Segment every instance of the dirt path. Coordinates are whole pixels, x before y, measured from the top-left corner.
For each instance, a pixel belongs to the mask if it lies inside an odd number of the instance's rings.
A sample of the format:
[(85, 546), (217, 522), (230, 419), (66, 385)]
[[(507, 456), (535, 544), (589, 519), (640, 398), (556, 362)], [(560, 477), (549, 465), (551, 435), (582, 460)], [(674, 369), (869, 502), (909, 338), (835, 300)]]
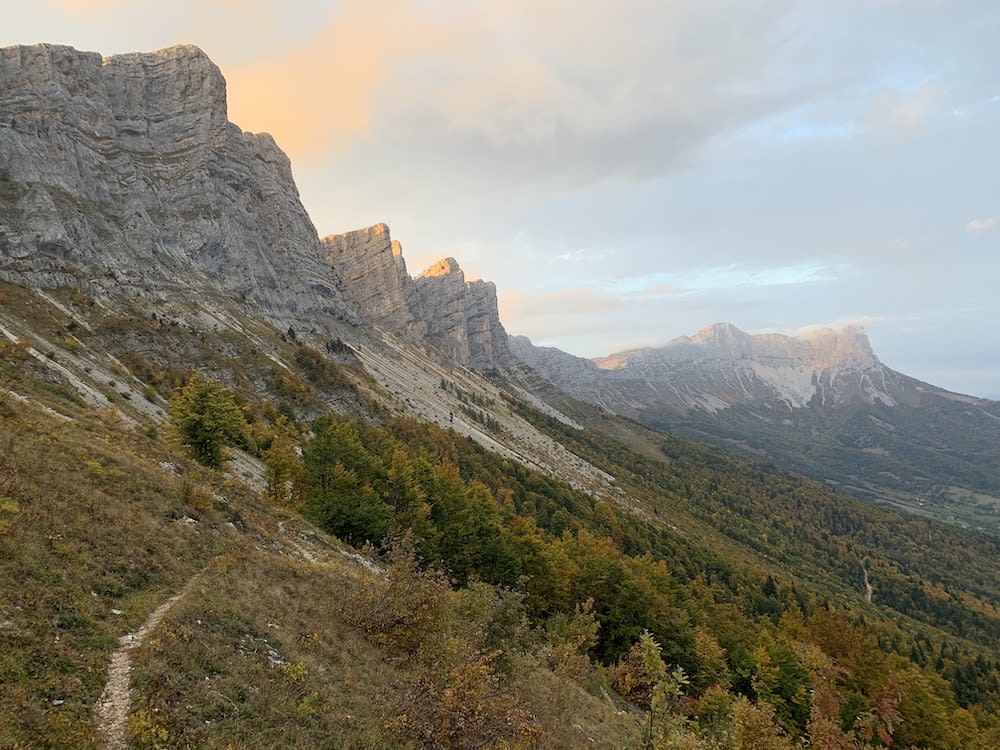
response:
[(188, 594), (200, 577), (200, 573), (190, 579), (181, 590), (154, 610), (138, 630), (119, 638), (120, 646), (112, 656), (105, 688), (95, 707), (95, 724), (99, 747), (103, 750), (128, 750), (130, 745), (128, 737), (128, 716), (131, 699), (130, 686), (132, 667), (130, 652), (142, 645), (146, 637), (159, 623), (175, 603)]

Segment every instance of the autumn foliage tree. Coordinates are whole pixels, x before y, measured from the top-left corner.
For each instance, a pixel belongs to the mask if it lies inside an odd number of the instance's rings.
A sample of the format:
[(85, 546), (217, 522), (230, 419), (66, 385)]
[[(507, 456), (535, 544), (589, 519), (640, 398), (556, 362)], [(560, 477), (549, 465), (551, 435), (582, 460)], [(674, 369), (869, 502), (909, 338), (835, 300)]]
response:
[(179, 390), (169, 403), (169, 412), (182, 444), (188, 447), (197, 461), (210, 468), (219, 468), (229, 457), (224, 449), (239, 442), (244, 436), (246, 429), (246, 421), (230, 390), (194, 372), (184, 387)]
[[(620, 695), (647, 710), (646, 735), (649, 747), (724, 750), (823, 748), (827, 750), (868, 750), (881, 747), (978, 748), (996, 722), (985, 708), (995, 695), (993, 662), (923, 638), (918, 645), (921, 660), (905, 657), (906, 635), (887, 621), (871, 620), (797, 587), (794, 576), (733, 565), (688, 539), (682, 539), (594, 497), (489, 452), (457, 434), (406, 418), (386, 418), (377, 426), (362, 420), (331, 417), (319, 420), (302, 449), (302, 471), (294, 483), (302, 512), (323, 528), (355, 544), (407, 537), (411, 541), (410, 575), (391, 575), (389, 586), (408, 593), (401, 612), (376, 597), (358, 626), (395, 644), (428, 641), (408, 633), (449, 633), (436, 613), (440, 603), (484, 585), (515, 596), (538, 642), (527, 650), (561, 680), (593, 686), (593, 659), (608, 665), (607, 678)], [(500, 642), (481, 642), (464, 634), (457, 645), (433, 636), (435, 647), (410, 651), (432, 654), (434, 667), (399, 706), (398, 731), (430, 747), (490, 745), (499, 736), (491, 732), (472, 740), (469, 723), (499, 727), (509, 721), (529, 729), (504, 735), (507, 747), (532, 744), (531, 722), (520, 722), (517, 706), (502, 700), (501, 675), (516, 662)], [(725, 494), (707, 484), (698, 491), (699, 503), (732, 502), (741, 519), (770, 498), (751, 483)], [(418, 569), (436, 569), (460, 590), (448, 593), (439, 578), (433, 604), (409, 599), (423, 589)], [(662, 488), (699, 478), (688, 471), (657, 473), (636, 458), (635, 477), (647, 472)], [(953, 673), (961, 678), (963, 703), (945, 678)], [(412, 622), (404, 612), (424, 613), (435, 626)], [(803, 534), (811, 527), (804, 523), (791, 530)]]

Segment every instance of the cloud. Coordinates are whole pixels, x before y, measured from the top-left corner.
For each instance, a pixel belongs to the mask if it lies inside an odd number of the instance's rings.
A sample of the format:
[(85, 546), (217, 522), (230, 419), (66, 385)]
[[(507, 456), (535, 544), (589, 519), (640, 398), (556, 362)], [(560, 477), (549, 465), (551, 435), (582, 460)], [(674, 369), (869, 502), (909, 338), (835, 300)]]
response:
[(651, 296), (662, 296), (668, 292), (678, 294), (803, 284), (836, 280), (835, 271), (826, 264), (817, 262), (801, 262), (793, 264), (753, 269), (736, 264), (705, 268), (698, 268), (679, 273), (657, 272), (627, 276), (600, 282), (601, 288), (618, 295), (644, 294)]
[(1000, 225), (1000, 214), (994, 216), (972, 220), (965, 224), (965, 232), (974, 233), (988, 230)]
[(76, 15), (84, 15), (96, 11), (108, 9), (125, 4), (129, 0), (46, 0), (45, 5), (52, 7), (64, 12)]
[(312, 38), (284, 54), (267, 56), (226, 71), (230, 81), (232, 119), (247, 129), (270, 131), (291, 154), (326, 157), (375, 142), (431, 171), (458, 173), (468, 169), (523, 178), (586, 181), (616, 176), (644, 178), (688, 164), (693, 153), (711, 137), (804, 97), (807, 89), (774, 60), (788, 4), (775, 1), (753, 11), (729, 6), (730, 22), (719, 28), (717, 15), (703, 2), (684, 0), (660, 4), (639, 0), (622, 0), (611, 14), (603, 1), (470, 0), (459, 5), (408, 0), (344, 0), (318, 26)]
[(569, 289), (538, 293), (533, 293), (515, 288), (499, 292), (498, 299), (502, 320), (506, 323), (514, 323), (527, 319), (535, 319), (554, 316), (580, 316), (602, 314), (623, 308), (623, 300), (589, 289)]
[(890, 319), (883, 316), (873, 316), (869, 315), (837, 320), (825, 323), (808, 324), (786, 331), (778, 331), (794, 337), (809, 339), (831, 331), (839, 332), (850, 329), (858, 329), (865, 330)]
[(655, 298), (664, 297), (674, 293), (675, 291), (669, 284), (652, 284), (644, 289), (642, 293), (645, 297)]
[(944, 88), (940, 82), (936, 82), (923, 85), (905, 95), (889, 110), (890, 119), (900, 128), (909, 131), (913, 131), (922, 127), (926, 118), (939, 109), (945, 93)]
[(338, 5), (318, 34), (279, 56), (257, 58), (248, 64), (229, 69), (227, 75), (230, 91), (230, 118), (243, 127), (271, 132), (282, 147), (295, 157), (313, 157), (330, 153), (370, 133), (378, 99), (391, 79), (395, 64), (431, 44), (443, 31), (431, 27), (408, 0), (352, 0)]
[(876, 129), (887, 127), (894, 135), (912, 136), (921, 132), (933, 116), (943, 111), (951, 111), (953, 108), (947, 106), (947, 93), (943, 84), (939, 81), (932, 81), (910, 88), (884, 88), (878, 96), (867, 118), (869, 125)]

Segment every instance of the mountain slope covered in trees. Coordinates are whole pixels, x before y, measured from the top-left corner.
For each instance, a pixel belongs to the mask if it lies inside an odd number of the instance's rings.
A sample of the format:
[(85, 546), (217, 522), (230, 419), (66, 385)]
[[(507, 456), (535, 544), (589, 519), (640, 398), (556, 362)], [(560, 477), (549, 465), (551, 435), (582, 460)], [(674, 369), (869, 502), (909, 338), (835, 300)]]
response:
[[(39, 295), (8, 285), (0, 311), (6, 331), (0, 362), (6, 448), (3, 467), (4, 621), (3, 739), (7, 743), (92, 744), (92, 713), (114, 639), (201, 568), (207, 573), (137, 653), (130, 730), (137, 746), (255, 744), (280, 731), (309, 746), (334, 736), (345, 747), (579, 746), (582, 737), (604, 747), (641, 747), (650, 731), (659, 748), (683, 741), (694, 747), (818, 746), (861, 746), (986, 747), (996, 740), (998, 669), (992, 649), (1000, 633), (996, 542), (955, 528), (874, 508), (774, 467), (669, 437), (604, 414), (604, 429), (584, 429), (538, 411), (512, 386), (504, 400), (476, 407), (509, 426), (514, 412), (614, 479), (604, 490), (585, 490), (483, 447), (470, 437), (406, 414), (406, 398), (381, 387), (346, 353), (328, 356), (281, 331), (241, 320), (252, 336), (151, 327), (152, 317), (125, 316), (67, 293), (55, 298), (81, 330), (43, 353), (15, 334), (66, 313)], [(191, 462), (185, 454), (212, 464), (216, 453), (200, 451), (184, 425), (192, 417), (217, 437), (227, 475)], [(367, 550), (388, 574), (359, 564), (323, 530)], [(468, 388), (468, 371), (434, 368), (441, 389)]]

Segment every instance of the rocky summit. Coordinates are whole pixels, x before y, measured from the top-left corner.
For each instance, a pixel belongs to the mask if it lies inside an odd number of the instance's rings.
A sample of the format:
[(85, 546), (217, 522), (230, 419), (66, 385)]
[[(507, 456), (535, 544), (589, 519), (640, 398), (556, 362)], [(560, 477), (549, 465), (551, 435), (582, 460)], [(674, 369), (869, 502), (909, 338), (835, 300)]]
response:
[(982, 513), (977, 499), (1000, 498), (1000, 477), (994, 469), (1000, 458), (1000, 403), (949, 392), (909, 377), (881, 363), (860, 327), (813, 329), (796, 336), (745, 333), (729, 323), (716, 323), (692, 335), (676, 338), (662, 347), (634, 349), (589, 361), (552, 348), (536, 347), (524, 336), (510, 339), (513, 353), (567, 394), (661, 430), (774, 461), (863, 497), (924, 513), (933, 502), (948, 505), (950, 520), (996, 529), (989, 500)]
[(496, 314), (497, 306), (496, 286), (492, 283), (479, 280), (468, 282), (457, 262), (450, 257), (440, 261), (417, 277), (416, 282), (421, 307), (430, 323), (429, 333), (435, 343), (459, 362), (481, 370), (491, 370), (511, 364), (507, 335)]
[(872, 350), (866, 335), (859, 328), (821, 329), (796, 337), (777, 334), (750, 335), (727, 323), (712, 324), (690, 337), (682, 336), (661, 347), (627, 350), (588, 362), (557, 351), (536, 348), (525, 338), (516, 339), (514, 350), (523, 359), (573, 395), (617, 411), (627, 404), (637, 408), (658, 406), (714, 412), (742, 403), (767, 403), (788, 408), (802, 408), (814, 403), (831, 405), (845, 403), (856, 398), (872, 404), (879, 402), (892, 406), (898, 398), (909, 398), (899, 381), (899, 374), (882, 365)]
[(466, 281), (456, 265), (444, 289), (426, 293), (407, 275), (400, 244), (392, 241), (385, 224), (320, 239), (300, 200), (289, 161), (270, 135), (245, 132), (227, 119), (226, 83), (219, 69), (195, 46), (178, 46), (156, 52), (105, 57), (58, 45), (5, 47), (0, 57), (0, 279), (44, 289), (73, 286), (98, 297), (123, 294), (153, 302), (189, 298), (234, 298), (279, 327), (364, 338), (388, 334), (434, 352), (436, 343), (461, 365), (490, 369), (510, 358), (492, 284)]
[(383, 328), (408, 339), (419, 338), (426, 334), (428, 324), (416, 317), (416, 288), (407, 272), (400, 243), (390, 238), (389, 227), (382, 223), (371, 227), (325, 237), (321, 242), (330, 269), (337, 269), (352, 292), (358, 305), (359, 314), (366, 323)]
[(384, 223), (373, 227), (325, 237), (322, 241), (328, 263), (340, 274), (354, 294), (362, 321), (379, 329), (383, 333), (411, 343), (425, 343), (444, 354), (449, 361), (481, 371), (488, 371), (510, 365), (511, 361), (506, 332), (499, 319), (495, 284), (481, 280), (467, 281), (457, 261), (450, 257), (441, 260), (413, 279), (408, 274), (400, 243), (390, 238), (390, 230)]

